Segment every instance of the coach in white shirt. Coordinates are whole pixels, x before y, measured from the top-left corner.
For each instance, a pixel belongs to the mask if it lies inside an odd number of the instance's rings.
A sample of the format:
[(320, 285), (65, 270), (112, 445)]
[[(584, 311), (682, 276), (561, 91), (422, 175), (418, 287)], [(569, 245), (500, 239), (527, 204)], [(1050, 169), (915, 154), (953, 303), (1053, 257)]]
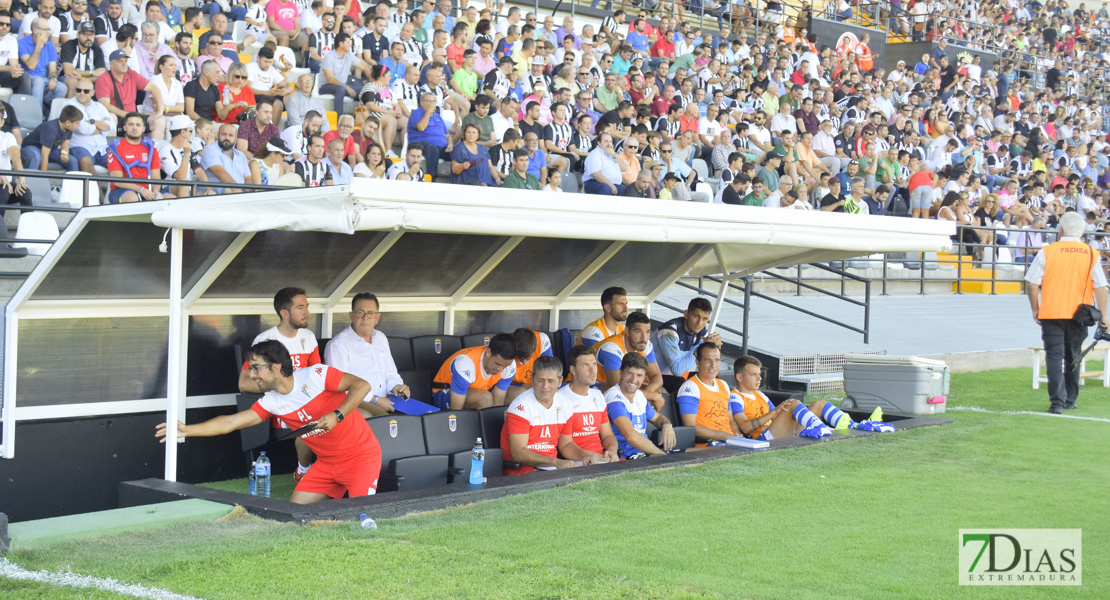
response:
[(371, 391), (363, 405), (370, 404), (370, 410), (376, 417), (393, 411), (392, 402), (388, 399), (389, 394), (407, 396), (411, 393), (398, 373), (386, 336), (375, 328), (380, 319), (379, 304), (375, 295), (367, 293), (356, 294), (352, 302), (352, 310), (349, 314), (351, 325), (332, 339), (326, 346), (324, 362), (328, 365), (361, 378), (370, 383)]

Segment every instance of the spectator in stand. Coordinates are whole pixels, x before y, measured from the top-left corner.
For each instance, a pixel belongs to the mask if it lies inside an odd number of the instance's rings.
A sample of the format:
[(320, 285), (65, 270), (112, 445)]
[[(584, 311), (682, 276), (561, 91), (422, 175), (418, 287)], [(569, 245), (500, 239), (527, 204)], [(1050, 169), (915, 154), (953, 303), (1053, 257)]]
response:
[[(213, 144), (208, 144), (201, 156), (201, 163), (210, 182), (236, 183), (241, 184), (245, 182), (250, 173), (248, 160), (244, 154), (235, 147), (237, 139), (237, 126), (226, 122), (219, 129), (217, 143)], [(242, 190), (234, 189), (213, 188), (216, 194), (235, 193)]]
[(307, 152), (304, 158), (296, 162), (294, 166), (294, 171), (301, 179), (304, 187), (309, 188), (328, 186), (333, 184), (333, 175), (332, 170), (325, 158), (327, 151), (327, 144), (322, 136), (315, 134), (308, 138)]
[(259, 50), (254, 61), (247, 64), (246, 69), (248, 84), (252, 90), (258, 104), (268, 100), (273, 105), (273, 114), (280, 116), (285, 109), (285, 101), (294, 91), (294, 87), (286, 81), (284, 74), (277, 68), (274, 52), (270, 47), (264, 47)]
[(423, 93), (420, 98), (420, 106), (410, 115), (408, 129), (409, 147), (416, 146), (422, 148), (428, 170), (434, 176), (438, 175), (439, 162), (442, 155), (452, 151), (453, 145), (448, 127), (436, 109), (436, 95), (431, 93)]
[(23, 168), (47, 172), (50, 163), (57, 164), (67, 171), (76, 171), (79, 167), (78, 156), (71, 155), (70, 146), (73, 133), (79, 125), (83, 115), (81, 111), (75, 107), (66, 105), (62, 110), (59, 118), (43, 122), (24, 138), (21, 150)]
[(61, 50), (60, 62), (65, 79), (66, 91), (75, 90), (80, 82), (87, 81), (91, 84), (106, 70), (104, 56), (99, 46), (95, 44), (95, 28), (91, 22), (86, 21), (77, 26), (73, 39), (64, 43)]
[(237, 63), (228, 68), (226, 82), (219, 84), (219, 92), (220, 96), (215, 105), (215, 121), (222, 123), (238, 123), (240, 114), (248, 113), (256, 108), (256, 101), (253, 91), (248, 85), (246, 68), (241, 63)]
[[(58, 57), (57, 48), (51, 40), (51, 23), (43, 18), (33, 19), (28, 15), (28, 20), (33, 24), (27, 35), (18, 41), (18, 52), (22, 70), (24, 74), (19, 92), (32, 95), (43, 110), (43, 116), (48, 114), (50, 104), (55, 97), (65, 98), (67, 94), (66, 84), (58, 79)], [(53, 0), (41, 0), (40, 5), (47, 3), (53, 8)]]
[(328, 168), (332, 175), (332, 185), (349, 185), (354, 178), (353, 171), (349, 164), (344, 159), (344, 142), (338, 138), (334, 138), (327, 143), (327, 149), (326, 158)]
[[(161, 177), (161, 166), (160, 155), (153, 141), (148, 137), (144, 137), (145, 119), (141, 114), (132, 112), (123, 118), (124, 136), (116, 140), (109, 149), (108, 166), (109, 176), (116, 178), (126, 177), (136, 181), (159, 181)], [(159, 186), (149, 183), (112, 183), (107, 198), (107, 204), (126, 203), (160, 199), (164, 197), (158, 190)]]
[(239, 127), (237, 133), (238, 138), (236, 145), (239, 151), (243, 153), (248, 159), (252, 159), (256, 153), (262, 149), (273, 138), (280, 137), (280, 132), (273, 122), (274, 106), (268, 98), (260, 101), (256, 109), (254, 118), (244, 121)]
[(597, 145), (587, 156), (584, 163), (584, 176), (583, 181), (585, 193), (601, 195), (619, 195), (623, 189), (622, 174), (613, 145), (612, 135), (607, 132), (598, 136)]
[(421, 147), (417, 145), (410, 145), (406, 153), (405, 159), (396, 161), (390, 167), (387, 174), (388, 179), (400, 180), (400, 176), (404, 175), (408, 177), (410, 181), (417, 182), (421, 182), (425, 181), (425, 171), (420, 167), (423, 156), (423, 152)]
[[(305, 120), (308, 112), (314, 112), (318, 115), (325, 115), (325, 109), (320, 99), (311, 95), (314, 84), (313, 76), (306, 74), (302, 74), (297, 79), (296, 91), (288, 97), (286, 108), (287, 112), (286, 127), (293, 127), (300, 126)], [(324, 132), (330, 127), (326, 121), (321, 125)]]
[(73, 133), (70, 152), (78, 161), (81, 170), (91, 173), (95, 173), (94, 165), (107, 168), (108, 145), (107, 134), (116, 132), (116, 120), (104, 105), (96, 101), (93, 97), (95, 89), (92, 81), (81, 79), (74, 85), (75, 97), (66, 101), (66, 106), (72, 106), (81, 111), (81, 119), (77, 128)]
[(216, 105), (221, 99), (219, 82), (222, 77), (220, 66), (213, 60), (199, 68), (199, 76), (185, 85), (183, 91), (185, 106), (185, 115), (195, 120), (203, 118), (210, 119), (216, 118)]
[(299, 6), (291, 0), (272, 0), (266, 5), (267, 23), (270, 32), (275, 38), (280, 46), (291, 48), (296, 51), (303, 51), (307, 44), (307, 37), (301, 26), (301, 18)]
[(451, 155), (452, 164), (451, 183), (460, 183), (489, 186), (494, 185), (493, 177), (490, 172), (491, 168), (489, 153), (486, 147), (479, 144), (480, 129), (475, 123), (464, 125), (463, 138), (453, 149)]

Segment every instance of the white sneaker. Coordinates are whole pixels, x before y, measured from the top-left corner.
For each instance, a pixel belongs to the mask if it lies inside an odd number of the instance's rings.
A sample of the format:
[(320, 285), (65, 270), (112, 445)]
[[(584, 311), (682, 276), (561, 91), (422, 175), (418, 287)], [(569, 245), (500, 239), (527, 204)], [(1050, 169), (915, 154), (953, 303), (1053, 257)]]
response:
[(388, 158), (399, 159), (400, 157), (391, 149), (386, 152), (386, 157)]

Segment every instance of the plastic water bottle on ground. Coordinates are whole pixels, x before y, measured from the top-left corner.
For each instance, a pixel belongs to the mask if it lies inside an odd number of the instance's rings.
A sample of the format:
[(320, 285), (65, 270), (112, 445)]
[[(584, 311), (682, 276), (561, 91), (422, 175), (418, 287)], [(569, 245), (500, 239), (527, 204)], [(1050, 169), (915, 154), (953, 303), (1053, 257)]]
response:
[(250, 468), (248, 476), (249, 484), (249, 494), (253, 496), (257, 496), (257, 486), (256, 471), (257, 463), (255, 460)]
[(479, 437), (473, 450), (470, 474), (469, 479), (470, 484), (475, 485), (481, 485), (484, 481), (484, 463), (485, 453), (481, 438)]
[(260, 496), (270, 497), (271, 464), (269, 459), (264, 450), (260, 455), (256, 462), (255, 469), (255, 476), (257, 488)]
[(360, 514), (360, 522), (362, 529), (367, 530), (377, 530), (377, 525), (375, 521), (364, 513)]

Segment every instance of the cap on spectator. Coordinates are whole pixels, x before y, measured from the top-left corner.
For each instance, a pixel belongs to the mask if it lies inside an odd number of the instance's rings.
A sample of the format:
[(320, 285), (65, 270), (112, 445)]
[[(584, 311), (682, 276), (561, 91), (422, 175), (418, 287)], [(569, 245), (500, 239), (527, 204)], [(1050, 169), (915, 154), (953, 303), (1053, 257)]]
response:
[(644, 163), (643, 168), (648, 169), (654, 168), (656, 166), (664, 166), (662, 162), (653, 159), (649, 159)]
[(170, 131), (177, 131), (194, 128), (195, 124), (194, 120), (186, 115), (174, 115), (169, 121), (168, 127)]
[(78, 33), (82, 33), (95, 32), (95, 27), (92, 22), (86, 21), (81, 23), (78, 27)]
[(776, 159), (781, 159), (785, 157), (785, 154), (781, 152), (776, 149), (771, 151), (765, 156), (769, 159), (773, 158)]
[(680, 179), (679, 178), (676, 173), (672, 172), (668, 172), (663, 178), (664, 183), (666, 181), (672, 180), (676, 181)]
[(859, 162), (857, 159), (852, 159), (849, 161), (849, 165), (853, 165), (853, 164), (858, 166)]
[(272, 152), (276, 152), (286, 156), (292, 155), (292, 151), (282, 139), (278, 137), (273, 137), (267, 143), (267, 149)]
[(544, 58), (540, 56), (533, 56), (531, 63), (532, 65), (536, 65), (543, 66), (547, 64)]
[(498, 64), (509, 64), (515, 66), (515, 61), (513, 61), (511, 57), (507, 56), (503, 56), (499, 61)]
[(114, 50), (110, 55), (109, 60), (112, 61), (123, 59), (127, 60), (129, 57), (126, 53), (121, 50)]

